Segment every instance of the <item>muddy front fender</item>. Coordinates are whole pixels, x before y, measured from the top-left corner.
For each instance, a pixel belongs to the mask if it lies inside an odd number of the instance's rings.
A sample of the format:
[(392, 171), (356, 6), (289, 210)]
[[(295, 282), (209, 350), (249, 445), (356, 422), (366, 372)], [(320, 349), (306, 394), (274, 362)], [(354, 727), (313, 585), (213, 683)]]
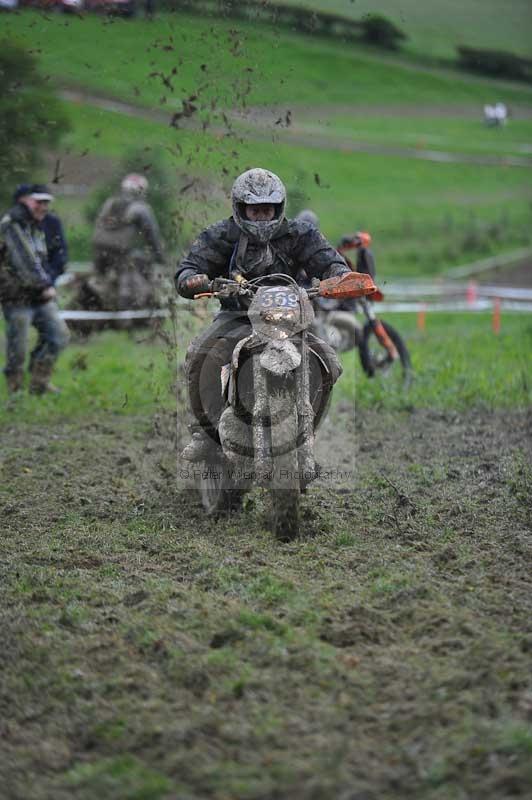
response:
[(301, 363), (301, 354), (292, 342), (285, 340), (272, 340), (264, 349), (260, 355), (260, 365), (262, 369), (276, 376), (281, 377), (290, 373), (297, 369)]

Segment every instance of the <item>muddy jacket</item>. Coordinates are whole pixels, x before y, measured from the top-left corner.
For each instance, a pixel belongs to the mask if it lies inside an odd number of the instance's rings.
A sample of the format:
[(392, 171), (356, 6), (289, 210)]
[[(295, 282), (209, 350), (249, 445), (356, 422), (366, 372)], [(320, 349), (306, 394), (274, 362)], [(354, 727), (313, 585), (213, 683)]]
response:
[(115, 254), (120, 257), (137, 250), (147, 249), (153, 259), (160, 262), (164, 260), (162, 243), (158, 225), (151, 207), (143, 201), (121, 195), (107, 199), (96, 220), (93, 244), (96, 256), (103, 252), (109, 255)]
[[(337, 276), (350, 271), (343, 258), (315, 227), (306, 222), (298, 220), (285, 220), (270, 242), (274, 257), (273, 263), (262, 274), (284, 273), (295, 278), (302, 268), (310, 278), (325, 278)], [(202, 232), (178, 267), (175, 277), (176, 287), (180, 294), (187, 296), (182, 284), (187, 278), (195, 274), (206, 274), (212, 279), (219, 277), (230, 277), (231, 264), (236, 252), (241, 232), (232, 217), (212, 225)], [(235, 302), (231, 299), (222, 299), (222, 308), (233, 309)]]
[(30, 305), (46, 302), (41, 298), (43, 290), (51, 286), (52, 282), (46, 271), (47, 253), (45, 234), (28, 209), (22, 203), (18, 203), (4, 215), (0, 222), (0, 301), (5, 304)]
[(52, 213), (48, 213), (41, 224), (41, 226), (45, 234), (47, 248), (48, 260), (45, 268), (51, 280), (54, 284), (58, 277), (64, 273), (65, 267), (68, 261), (68, 250), (61, 222), (58, 216)]

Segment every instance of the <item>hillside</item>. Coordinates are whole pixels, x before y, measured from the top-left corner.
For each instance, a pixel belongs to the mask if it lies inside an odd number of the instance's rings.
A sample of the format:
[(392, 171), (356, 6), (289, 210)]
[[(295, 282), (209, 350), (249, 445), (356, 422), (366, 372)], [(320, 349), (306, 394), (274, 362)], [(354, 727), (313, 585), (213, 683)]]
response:
[(456, 45), (461, 44), (482, 48), (506, 50), (530, 57), (532, 53), (532, 8), (528, 0), (446, 0), (442, 2), (431, 0), (421, 3), (416, 0), (404, 0), (400, 3), (389, 0), (381, 0), (377, 3), (372, 0), (282, 0), (283, 4), (305, 7), (310, 9), (336, 13), (358, 20), (368, 13), (381, 14), (393, 21), (410, 38), (404, 45), (406, 51), (418, 55), (449, 59), (454, 57)]
[[(146, 150), (142, 166), (150, 166), (150, 152), (162, 156), (176, 176), (176, 189), (185, 186), (182, 239), (189, 240), (202, 225), (229, 210), (225, 197), (234, 175), (248, 166), (262, 162), (281, 174), (288, 185), (291, 214), (306, 204), (317, 209), (324, 231), (334, 239), (355, 227), (371, 229), (383, 274), (437, 273), (441, 268), (528, 243), (530, 227), (530, 190), (532, 90), (424, 68), (361, 48), (331, 43), (270, 28), (173, 14), (160, 15), (153, 23), (142, 20), (109, 22), (96, 17), (77, 18), (27, 12), (8, 19), (3, 30), (32, 49), (44, 71), (57, 86), (78, 89), (77, 101), (66, 104), (74, 127), (58, 159), (69, 165), (62, 182), (76, 186), (84, 174), (84, 191), (93, 189), (94, 180), (84, 167), (84, 158), (97, 157), (115, 161), (142, 142)], [(76, 256), (87, 257), (88, 233), (82, 222), (82, 198), (71, 193), (59, 206), (76, 231)], [(482, 105), (502, 97), (511, 108), (512, 121), (507, 130), (487, 129), (482, 123)]]

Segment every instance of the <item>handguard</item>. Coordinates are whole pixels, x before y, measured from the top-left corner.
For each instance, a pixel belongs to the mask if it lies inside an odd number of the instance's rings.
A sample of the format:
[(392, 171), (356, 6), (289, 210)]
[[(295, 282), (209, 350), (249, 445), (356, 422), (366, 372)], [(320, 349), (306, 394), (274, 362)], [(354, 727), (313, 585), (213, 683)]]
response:
[(360, 297), (371, 295), (375, 293), (377, 289), (371, 276), (365, 273), (349, 272), (337, 277), (329, 278), (321, 281), (319, 286), (318, 295), (322, 297), (337, 299), (344, 299)]

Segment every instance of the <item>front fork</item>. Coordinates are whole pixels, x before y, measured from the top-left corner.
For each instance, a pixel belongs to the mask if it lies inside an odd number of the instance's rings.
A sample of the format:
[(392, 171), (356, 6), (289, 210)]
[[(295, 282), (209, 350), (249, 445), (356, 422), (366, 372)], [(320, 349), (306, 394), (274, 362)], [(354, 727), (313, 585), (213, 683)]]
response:
[(376, 316), (372, 307), (364, 297), (361, 302), (366, 317), (378, 341), (386, 350), (391, 361), (395, 361), (399, 358), (399, 354), (395, 345), (386, 331), (381, 321)]
[(310, 399), (310, 367), (309, 348), (307, 338), (307, 331), (303, 331), (301, 343), (301, 362), (295, 373), (296, 381), (296, 399), (298, 411), (298, 420), (301, 433), (300, 445), (298, 451), (299, 456), (298, 460), (300, 472), (306, 475), (313, 475), (315, 471), (314, 448), (314, 414)]
[(255, 470), (258, 475), (265, 475), (272, 471), (271, 446), (266, 423), (267, 423), (269, 411), (267, 377), (265, 371), (261, 366), (259, 356), (253, 355), (253, 405), (252, 428)]

